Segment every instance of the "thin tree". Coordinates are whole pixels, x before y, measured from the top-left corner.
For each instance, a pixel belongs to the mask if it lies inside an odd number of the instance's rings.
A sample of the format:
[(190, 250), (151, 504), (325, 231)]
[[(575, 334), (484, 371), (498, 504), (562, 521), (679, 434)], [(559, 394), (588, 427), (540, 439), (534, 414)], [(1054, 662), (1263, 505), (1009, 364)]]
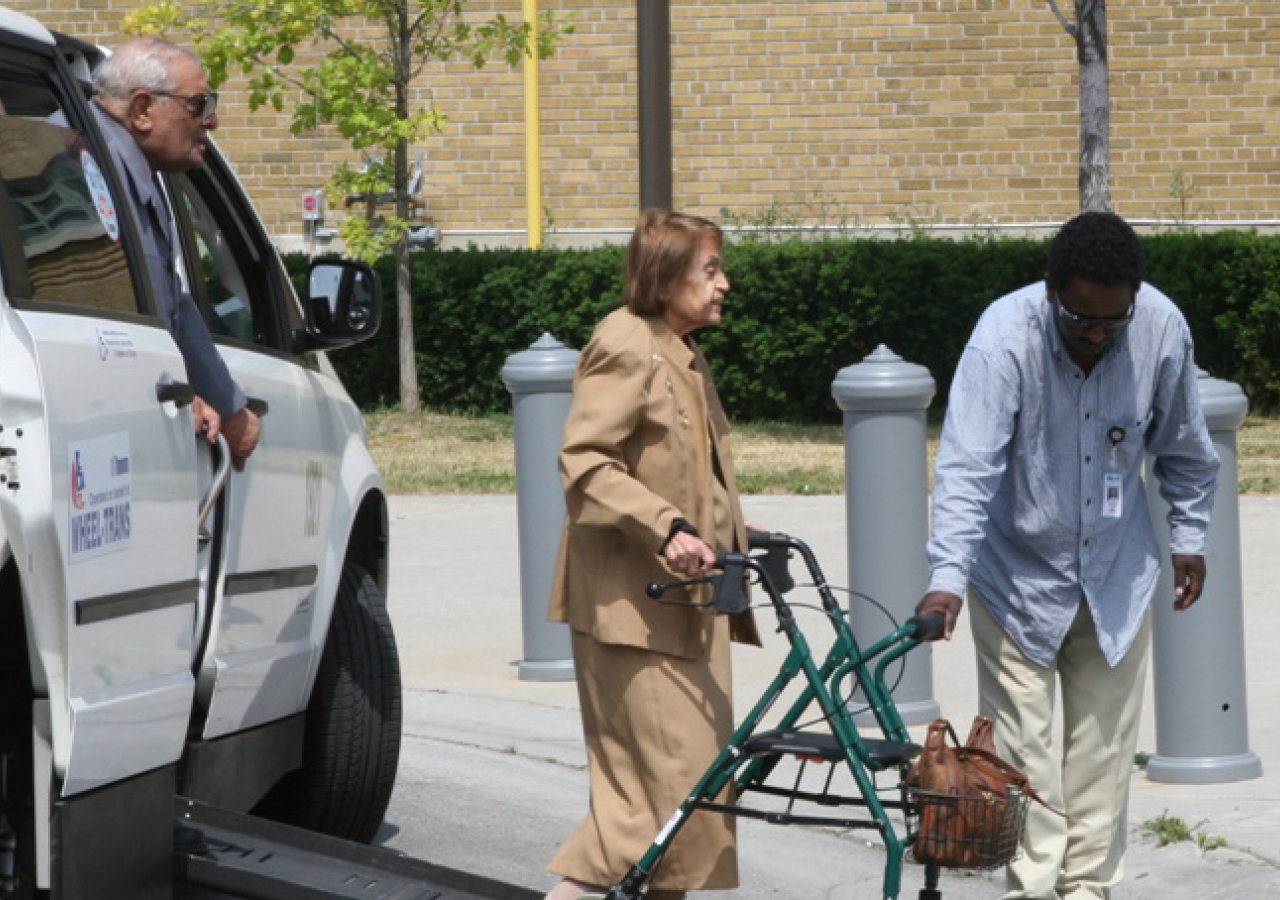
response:
[[(501, 14), (478, 24), (466, 16), (466, 0), (196, 0), (191, 16), (174, 0), (163, 0), (126, 17), (126, 32), (156, 35), (180, 28), (192, 34), (213, 86), (219, 86), (234, 70), (249, 76), (249, 103), (252, 111), (269, 104), (281, 112), (288, 96), (294, 98), (291, 129), (297, 135), (330, 123), (365, 160), (359, 169), (344, 162), (330, 179), (326, 191), (335, 203), (352, 196), (363, 198), (363, 215), (348, 215), (339, 228), (349, 254), (370, 262), (391, 251), (395, 254), (400, 408), (407, 413), (419, 410), (408, 235), (410, 225), (409, 154), (411, 146), (443, 129), (447, 116), (413, 89), (433, 65), (461, 58), (480, 69), (497, 56), (513, 67), (525, 60), (548, 57), (572, 26), (544, 13), (535, 32), (532, 23), (513, 23)], [(394, 203), (395, 214), (383, 215), (377, 208), (388, 195)]]
[(1074, 0), (1074, 19), (1069, 20), (1064, 16), (1055, 0), (1045, 0), (1062, 26), (1075, 42), (1079, 67), (1079, 110), (1080, 120), (1079, 191), (1081, 211), (1105, 211), (1111, 209), (1109, 157), (1109, 123), (1110, 117), (1109, 72), (1106, 18), (1106, 0)]

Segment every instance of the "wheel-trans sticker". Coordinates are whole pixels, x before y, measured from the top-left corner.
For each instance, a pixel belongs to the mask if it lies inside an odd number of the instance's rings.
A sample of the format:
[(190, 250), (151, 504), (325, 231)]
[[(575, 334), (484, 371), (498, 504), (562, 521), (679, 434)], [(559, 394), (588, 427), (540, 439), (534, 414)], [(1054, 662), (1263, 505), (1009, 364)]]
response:
[(97, 210), (97, 217), (106, 231), (106, 236), (117, 242), (120, 238), (120, 218), (115, 213), (115, 205), (111, 198), (111, 191), (106, 185), (106, 179), (102, 177), (102, 170), (98, 168), (89, 151), (81, 150), (81, 167), (84, 171), (84, 183), (88, 184), (88, 193), (93, 199), (93, 209)]
[(119, 222), (112, 198), (106, 182), (92, 155), (85, 149), (81, 154), (81, 163), (85, 180), (90, 192), (98, 216), (111, 241), (119, 241)]
[(121, 432), (68, 445), (69, 476), (69, 562), (74, 563), (127, 548), (131, 543), (131, 461), (128, 432)]

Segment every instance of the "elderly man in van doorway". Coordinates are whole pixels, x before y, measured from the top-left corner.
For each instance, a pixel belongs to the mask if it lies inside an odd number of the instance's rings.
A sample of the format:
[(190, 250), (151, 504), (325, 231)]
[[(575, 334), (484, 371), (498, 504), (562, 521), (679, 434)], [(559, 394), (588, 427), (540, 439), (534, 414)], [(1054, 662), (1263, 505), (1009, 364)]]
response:
[(188, 49), (154, 38), (136, 38), (123, 45), (94, 72), (94, 112), (122, 179), (143, 243), (158, 314), (177, 342), (196, 395), (196, 425), (212, 442), (220, 431), (226, 437), (238, 469), (258, 445), (262, 425), (216, 349), (206, 323), (190, 293), (184, 287), (177, 268), (178, 243), (173, 218), (160, 185), (158, 173), (187, 171), (203, 165), (208, 133), (217, 128), (217, 94), (211, 90), (198, 58)]

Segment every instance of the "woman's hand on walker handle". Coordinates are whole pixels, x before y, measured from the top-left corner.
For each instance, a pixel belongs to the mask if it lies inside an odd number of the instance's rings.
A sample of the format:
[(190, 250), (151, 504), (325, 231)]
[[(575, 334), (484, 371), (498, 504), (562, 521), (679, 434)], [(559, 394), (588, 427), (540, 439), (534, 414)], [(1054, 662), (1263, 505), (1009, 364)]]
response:
[(667, 543), (663, 550), (663, 556), (669, 568), (678, 575), (690, 578), (699, 576), (712, 569), (715, 564), (715, 553), (699, 536), (678, 530)]
[(932, 614), (942, 615), (945, 620), (945, 626), (941, 638), (945, 640), (950, 640), (954, 630), (959, 612), (963, 605), (963, 599), (952, 593), (944, 591), (933, 591), (926, 594), (918, 604), (915, 610), (916, 616), (923, 617)]

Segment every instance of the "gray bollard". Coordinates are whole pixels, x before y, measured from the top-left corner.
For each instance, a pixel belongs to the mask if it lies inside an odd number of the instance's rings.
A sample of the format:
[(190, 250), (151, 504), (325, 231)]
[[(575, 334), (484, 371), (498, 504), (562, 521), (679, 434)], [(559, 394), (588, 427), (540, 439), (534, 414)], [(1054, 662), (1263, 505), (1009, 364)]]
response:
[[(926, 410), (937, 388), (927, 368), (906, 362), (882, 344), (859, 364), (841, 369), (832, 385), (832, 394), (844, 415), (847, 539), (849, 579), (851, 625), (860, 646), (866, 647), (889, 632), (894, 622), (858, 595), (873, 598), (899, 625), (911, 616), (928, 586), (928, 567), (925, 552), (928, 530)], [(905, 725), (928, 723), (939, 716), (939, 704), (933, 699), (931, 648), (925, 645), (909, 654), (893, 695)], [(859, 723), (870, 718), (860, 714)]]
[(564, 495), (558, 468), (558, 456), (572, 397), (572, 380), (579, 353), (566, 347), (546, 332), (529, 349), (508, 357), (500, 374), (513, 399), (523, 636), (523, 656), (517, 669), (521, 681), (566, 681), (574, 678), (570, 631), (566, 624), (545, 621), (565, 511)]
[[(1251, 779), (1262, 776), (1261, 760), (1249, 750), (1246, 694), (1236, 441), (1236, 432), (1247, 414), (1248, 402), (1238, 385), (1211, 378), (1201, 370), (1198, 385), (1206, 421), (1222, 464), (1206, 549), (1207, 578), (1203, 597), (1189, 610), (1178, 612), (1172, 609), (1172, 573), (1165, 559), (1153, 602), (1153, 674), (1157, 749), (1145, 768), (1148, 780), (1172, 783), (1216, 783)], [(1168, 548), (1167, 506), (1159, 495), (1155, 477), (1148, 477), (1147, 494), (1161, 547)]]

